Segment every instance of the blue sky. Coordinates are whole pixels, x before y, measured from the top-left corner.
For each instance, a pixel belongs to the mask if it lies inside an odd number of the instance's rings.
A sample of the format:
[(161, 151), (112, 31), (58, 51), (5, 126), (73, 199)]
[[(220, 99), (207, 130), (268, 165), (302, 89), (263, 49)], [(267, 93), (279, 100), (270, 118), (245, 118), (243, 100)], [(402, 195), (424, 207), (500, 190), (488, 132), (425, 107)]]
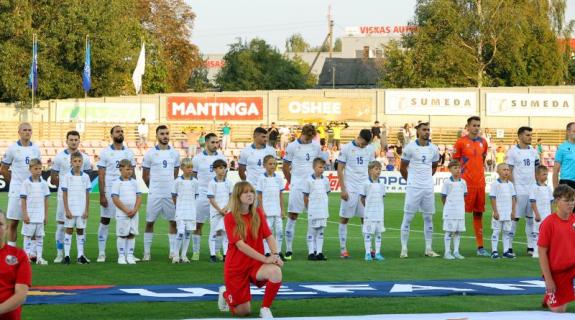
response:
[[(331, 5), (335, 23), (334, 32), (336, 37), (341, 36), (347, 26), (385, 26), (404, 25), (412, 19), (416, 0), (312, 0), (186, 0), (192, 7), (197, 16), (192, 36), (192, 40), (200, 49), (204, 53), (226, 53), (229, 44), (235, 42), (235, 38), (250, 39), (256, 37), (262, 38), (283, 51), (285, 40), (294, 33), (301, 33), (307, 41), (313, 45), (320, 45), (327, 34), (327, 7)], [(567, 0), (567, 15), (569, 19), (575, 19), (575, 0)]]

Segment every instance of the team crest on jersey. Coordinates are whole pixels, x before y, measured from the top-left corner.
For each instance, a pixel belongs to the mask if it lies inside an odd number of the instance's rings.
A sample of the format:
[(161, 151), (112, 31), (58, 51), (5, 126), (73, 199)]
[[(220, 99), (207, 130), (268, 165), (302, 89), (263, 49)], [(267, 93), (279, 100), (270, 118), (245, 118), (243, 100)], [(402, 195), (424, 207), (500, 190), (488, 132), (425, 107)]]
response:
[(479, 145), (482, 149), (483, 146), (483, 143), (481, 142), (480, 141)]
[(5, 259), (6, 264), (7, 264), (12, 266), (18, 264), (18, 260), (16, 256), (11, 255), (7, 255)]

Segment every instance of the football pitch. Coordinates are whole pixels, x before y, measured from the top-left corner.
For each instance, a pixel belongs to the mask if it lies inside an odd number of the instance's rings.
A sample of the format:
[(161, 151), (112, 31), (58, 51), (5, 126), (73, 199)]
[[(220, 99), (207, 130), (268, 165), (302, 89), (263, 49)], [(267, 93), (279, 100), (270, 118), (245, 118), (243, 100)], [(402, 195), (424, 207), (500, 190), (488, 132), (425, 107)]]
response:
[[(461, 253), (466, 256), (466, 260), (448, 261), (441, 258), (424, 258), (423, 222), (420, 215), (415, 218), (411, 230), (408, 259), (399, 259), (400, 248), (399, 229), (402, 220), (403, 194), (388, 194), (385, 201), (385, 226), (387, 230), (383, 235), (382, 252), (387, 259), (382, 262), (367, 262), (363, 260), (364, 248), (359, 219), (352, 219), (348, 228), (348, 249), (352, 258), (343, 261), (339, 257), (338, 225), (339, 195), (333, 192), (330, 196), (330, 222), (327, 227), (324, 251), (329, 260), (325, 262), (307, 261), (306, 232), (308, 223), (303, 215), (298, 221), (294, 246), (294, 259), (283, 266), (284, 282), (327, 282), (378, 281), (538, 277), (540, 273), (537, 259), (525, 256), (526, 247), (523, 221), (519, 222), (514, 248), (519, 257), (513, 260), (493, 260), (483, 257), (476, 257), (471, 219), (467, 219), (466, 231), (461, 243)], [(107, 251), (107, 263), (96, 263), (97, 249), (97, 231), (99, 220), (98, 194), (91, 195), (91, 203), (86, 250), (87, 255), (93, 262), (88, 265), (59, 265), (51, 263), (55, 256), (55, 221), (56, 195), (50, 197), (50, 220), (46, 228), (46, 239), (44, 243), (44, 256), (51, 264), (47, 266), (33, 265), (33, 286), (139, 285), (182, 284), (223, 284), (223, 263), (208, 263), (207, 228), (205, 229), (202, 244), (201, 261), (188, 264), (172, 265), (168, 260), (167, 222), (160, 220), (156, 225), (151, 262), (134, 265), (118, 265), (114, 232), (115, 226), (113, 221)], [(540, 310), (541, 295), (515, 295), (511, 296), (466, 296), (395, 298), (330, 298), (275, 301), (272, 309), (275, 317), (382, 314), (387, 313), (415, 313), (479, 311)], [(154, 302), (50, 305), (26, 305), (22, 314), (24, 319), (98, 319), (176, 319), (200, 317), (232, 317), (218, 311), (216, 301), (210, 302)], [(437, 196), (437, 213), (434, 218), (434, 250), (443, 254), (443, 239), (440, 200)], [(142, 256), (145, 209), (140, 210), (140, 234), (137, 239), (136, 252), (138, 258)], [(490, 211), (484, 217), (486, 248), (490, 249)], [(0, 195), (0, 208), (6, 209), (7, 194)], [(255, 317), (261, 301), (254, 301), (252, 307)], [(72, 249), (72, 260), (76, 257), (75, 240)], [(567, 311), (575, 312), (572, 305)]]

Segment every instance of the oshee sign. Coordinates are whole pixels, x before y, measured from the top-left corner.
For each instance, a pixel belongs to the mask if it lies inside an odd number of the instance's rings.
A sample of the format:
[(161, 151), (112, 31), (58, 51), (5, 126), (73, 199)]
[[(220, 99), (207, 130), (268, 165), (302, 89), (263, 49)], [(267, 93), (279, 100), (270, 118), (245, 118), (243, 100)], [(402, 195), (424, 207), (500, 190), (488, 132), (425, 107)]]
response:
[(289, 96), (285, 97), (279, 97), (278, 110), (278, 114), (279, 120), (291, 120), (314, 119), (318, 119), (342, 121), (371, 121), (371, 115), (374, 111), (374, 102), (372, 98), (330, 98), (303, 96)]
[(386, 114), (408, 115), (473, 115), (477, 114), (477, 97), (475, 92), (423, 91), (391, 90), (385, 90), (385, 110)]
[(572, 117), (575, 113), (575, 95), (571, 94), (517, 94), (495, 93), (486, 93), (486, 111), (487, 115), (496, 116), (531, 116), (536, 117), (547, 116)]
[(167, 120), (174, 120), (263, 120), (263, 97), (184, 97), (172, 96), (167, 98)]

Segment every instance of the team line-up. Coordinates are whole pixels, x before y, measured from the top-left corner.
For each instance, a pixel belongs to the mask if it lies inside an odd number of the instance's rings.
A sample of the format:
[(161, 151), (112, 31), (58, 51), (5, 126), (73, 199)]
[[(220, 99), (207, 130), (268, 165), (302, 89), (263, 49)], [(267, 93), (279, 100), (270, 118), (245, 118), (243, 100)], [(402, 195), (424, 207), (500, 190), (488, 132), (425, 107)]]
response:
[[(539, 165), (539, 154), (530, 146), (532, 128), (522, 126), (518, 131), (519, 144), (509, 149), (506, 162), (497, 166), (498, 179), (491, 185), (490, 198), (493, 210), (491, 248), (489, 253), (483, 246), (481, 216), (485, 209), (485, 184), (483, 163), (487, 149), (487, 142), (479, 136), (480, 119), (472, 116), (467, 123), (468, 135), (459, 139), (454, 148), (454, 159), (447, 165), (451, 175), (442, 188), (445, 259), (464, 259), (459, 250), (461, 235), (465, 230), (465, 212), (473, 212), (478, 255), (499, 258), (498, 243), (501, 234), (503, 239), (502, 258), (515, 258), (512, 246), (518, 218), (525, 218), (529, 254), (538, 258), (536, 247), (540, 222), (551, 213), (553, 199), (552, 188), (547, 185), (548, 168)], [(209, 222), (209, 249), (211, 262), (225, 259), (229, 243), (222, 218), (229, 212), (228, 202), (234, 185), (227, 178), (227, 160), (218, 149), (220, 141), (215, 133), (206, 134), (206, 149), (192, 158), (180, 159), (179, 153), (169, 145), (169, 127), (161, 125), (156, 128), (157, 145), (144, 155), (142, 177), (149, 190), (146, 210), (143, 261), (151, 261), (151, 250), (154, 234), (154, 224), (160, 215), (169, 221), (169, 258), (174, 263), (188, 263), (187, 250), (192, 241), (192, 260), (199, 260), (203, 225)], [(308, 260), (327, 260), (323, 250), (324, 234), (329, 214), (328, 205), (329, 181), (323, 174), (327, 156), (314, 139), (317, 131), (313, 125), (305, 125), (299, 138), (287, 146), (283, 164), (284, 175), (290, 186), (285, 233), (283, 223), (285, 212), (282, 195), (285, 183), (276, 173), (276, 150), (266, 144), (266, 129), (254, 129), (254, 143), (242, 150), (239, 157), (240, 177), (253, 185), (257, 193), (257, 202), (277, 240), (281, 258), (290, 261), (293, 256), (293, 243), (298, 215), (308, 211)], [(365, 261), (384, 260), (381, 248), (384, 219), (385, 185), (379, 178), (383, 167), (375, 158), (371, 130), (363, 129), (354, 140), (343, 146), (337, 161), (341, 192), (339, 236), (341, 258), (348, 258), (347, 243), (347, 225), (350, 218), (361, 218), (365, 247)], [(135, 264), (139, 259), (134, 256), (135, 238), (138, 233), (139, 212), (142, 201), (141, 191), (134, 174), (135, 160), (133, 152), (124, 145), (123, 127), (115, 126), (110, 129), (112, 144), (101, 151), (98, 166), (100, 198), (100, 223), (98, 231), (98, 262), (105, 262), (110, 219), (116, 217), (118, 264)], [(2, 173), (9, 183), (9, 197), (7, 215), (9, 221), (8, 244), (15, 247), (19, 220), (23, 223), (21, 231), (26, 253), (39, 264), (49, 263), (43, 258), (44, 227), (48, 218), (48, 183), (41, 178), (42, 168), (40, 149), (31, 141), (32, 129), (27, 122), (19, 126), (19, 140), (8, 148), (2, 160)], [(89, 212), (90, 179), (86, 172), (91, 168), (89, 156), (79, 151), (80, 135), (74, 130), (65, 135), (68, 148), (59, 153), (54, 160), (51, 182), (58, 187), (56, 244), (58, 253), (54, 262), (69, 264), (73, 233), (76, 229), (77, 263), (84, 264), (91, 262), (84, 254), (85, 230)], [(440, 256), (432, 248), (433, 218), (435, 203), (433, 176), (439, 160), (439, 150), (430, 140), (430, 123), (420, 123), (417, 127), (417, 138), (403, 149), (400, 172), (407, 182), (401, 233), (401, 258), (408, 258), (408, 242), (411, 222), (417, 212), (423, 212), (426, 257)], [(265, 253), (270, 254), (270, 248), (265, 243)], [(281, 250), (285, 238), (285, 255)]]

